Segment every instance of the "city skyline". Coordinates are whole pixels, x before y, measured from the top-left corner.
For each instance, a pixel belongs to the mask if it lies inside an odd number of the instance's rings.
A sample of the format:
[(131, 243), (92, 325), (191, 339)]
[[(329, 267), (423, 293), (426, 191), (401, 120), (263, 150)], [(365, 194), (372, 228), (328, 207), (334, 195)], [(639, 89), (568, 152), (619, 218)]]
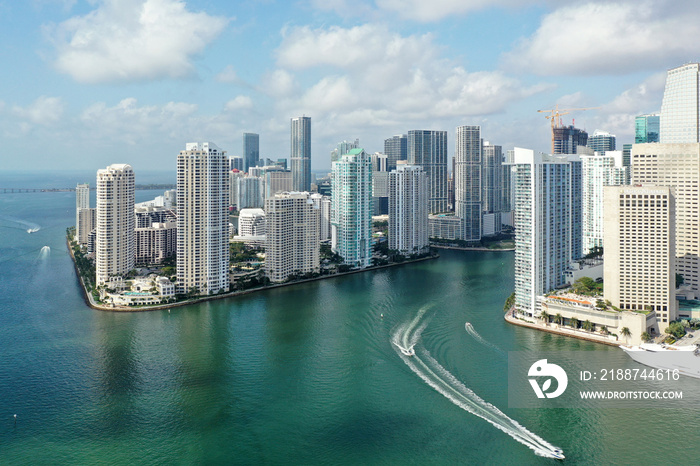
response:
[[(157, 169), (188, 140), (214, 140), (231, 155), (239, 156), (244, 131), (261, 134), (260, 157), (288, 157), (288, 120), (297, 115), (309, 115), (314, 121), (312, 170), (330, 170), (328, 154), (339, 141), (359, 137), (368, 152), (381, 151), (386, 138), (420, 128), (453, 132), (458, 125), (479, 125), (490, 140), (504, 148), (529, 147), (536, 151), (548, 151), (549, 122), (535, 111), (555, 106), (601, 108), (567, 115), (563, 121), (591, 132), (600, 129), (617, 135), (620, 145), (634, 140), (634, 116), (658, 112), (667, 69), (697, 58), (697, 12), (690, 3), (639, 5), (626, 1), (603, 4), (558, 2), (516, 8), (503, 1), (487, 6), (479, 2), (444, 2), (429, 9), (418, 3), (403, 6), (387, 1), (322, 4), (311, 0), (294, 5), (262, 3), (234, 4), (198, 1), (154, 0), (129, 2), (46, 0), (3, 4), (5, 60), (14, 70), (2, 79), (6, 95), (0, 99), (6, 149), (30, 154), (25, 160), (10, 159), (7, 169), (79, 167), (87, 158), (78, 147), (92, 147), (91, 159), (98, 166), (139, 155), (134, 171)], [(605, 34), (593, 34), (582, 25), (593, 20)], [(486, 30), (500, 30), (487, 44), (482, 38)], [(562, 33), (556, 25), (564, 22), (577, 25)], [(447, 157), (455, 155), (452, 143)]]

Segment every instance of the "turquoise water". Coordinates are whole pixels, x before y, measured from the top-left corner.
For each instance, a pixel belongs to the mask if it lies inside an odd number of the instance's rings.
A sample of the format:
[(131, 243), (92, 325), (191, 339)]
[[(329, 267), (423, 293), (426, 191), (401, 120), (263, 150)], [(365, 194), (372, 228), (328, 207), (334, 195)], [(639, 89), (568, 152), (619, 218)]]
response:
[[(0, 196), (0, 463), (17, 464), (471, 464), (554, 464), (494, 425), (453, 403), (421, 377), (420, 359), (443, 380), (449, 380), (433, 363), (537, 437), (564, 450), (567, 464), (653, 464), (665, 461), (664, 451), (674, 451), (688, 459), (700, 456), (699, 435), (694, 427), (700, 411), (696, 405), (656, 412), (637, 409), (507, 409), (507, 351), (528, 349), (600, 351), (616, 362), (626, 357), (617, 349), (507, 325), (500, 309), (513, 286), (513, 253), (442, 251), (438, 260), (315, 282), (167, 311), (112, 313), (90, 310), (83, 302), (64, 243), (65, 227), (73, 221), (73, 193), (17, 193)], [(391, 340), (413, 321), (422, 309), (426, 310), (416, 327), (424, 325), (411, 367)], [(138, 202), (161, 193), (138, 191)], [(464, 330), (467, 320), (484, 342)], [(36, 233), (26, 234), (28, 223), (41, 227)]]

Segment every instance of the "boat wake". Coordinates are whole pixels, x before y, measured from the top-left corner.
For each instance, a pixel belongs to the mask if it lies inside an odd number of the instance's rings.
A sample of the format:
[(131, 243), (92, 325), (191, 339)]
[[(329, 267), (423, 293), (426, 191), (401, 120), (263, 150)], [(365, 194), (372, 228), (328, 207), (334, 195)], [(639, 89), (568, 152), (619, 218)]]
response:
[(24, 230), (29, 234), (34, 233), (40, 230), (41, 226), (35, 223), (11, 217), (4, 216), (0, 216), (0, 220), (5, 220), (16, 224), (20, 226), (6, 227), (7, 228), (12, 228)]
[(423, 331), (427, 325), (427, 321), (421, 322), (428, 307), (420, 309), (413, 320), (398, 327), (392, 336), (392, 342), (397, 348), (397, 353), (405, 355), (404, 350), (412, 349), (414, 353), (413, 357), (401, 357), (413, 372), (417, 374), (421, 379), (460, 408), (483, 419), (529, 448), (537, 455), (557, 459), (564, 459), (563, 451), (525, 428), (509, 417), (493, 405), (483, 400), (470, 389), (457, 379), (434, 359), (427, 350), (421, 348), (416, 352), (414, 348), (418, 342)]
[(507, 354), (501, 349), (497, 346), (483, 338), (475, 329), (471, 323), (467, 322), (465, 324), (465, 330), (480, 343), (498, 352), (503, 355)]

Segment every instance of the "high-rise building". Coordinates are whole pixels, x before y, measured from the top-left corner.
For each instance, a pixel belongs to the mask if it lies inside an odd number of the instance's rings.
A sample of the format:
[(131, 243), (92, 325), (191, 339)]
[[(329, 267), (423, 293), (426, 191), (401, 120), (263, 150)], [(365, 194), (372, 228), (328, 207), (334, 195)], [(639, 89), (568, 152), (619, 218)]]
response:
[(632, 185), (650, 185), (670, 187), (673, 191), (676, 205), (675, 222), (676, 273), (683, 276), (685, 284), (695, 291), (700, 291), (700, 143), (677, 144), (650, 143), (646, 144), (634, 144), (632, 150)]
[(320, 211), (320, 223), (319, 236), (321, 242), (331, 240), (331, 207), (332, 201), (330, 197), (317, 193), (313, 193), (310, 197), (314, 203), (315, 207)]
[(583, 239), (583, 255), (590, 253), (594, 247), (603, 247), (603, 194), (604, 186), (613, 186), (626, 185), (630, 183), (629, 167), (623, 166), (623, 156), (622, 151), (607, 151), (604, 156), (598, 153), (594, 155), (580, 154), (582, 165), (582, 192), (583, 200), (582, 217)]
[[(260, 157), (259, 146), (259, 135), (255, 133), (243, 133), (243, 153), (244, 171), (248, 172), (251, 167), (257, 166)], [(231, 169), (237, 168), (239, 167), (231, 167)]]
[(177, 246), (177, 220), (174, 211), (164, 207), (148, 206), (148, 207), (135, 207), (135, 245), (136, 263), (145, 265), (160, 264), (163, 260), (176, 254)]
[(631, 175), (631, 156), (632, 144), (623, 144), (622, 157), (623, 162), (622, 163), (624, 167), (629, 167), (630, 169), (630, 177)]
[(413, 130), (408, 132), (407, 142), (408, 156), (408, 164), (421, 166), (428, 176), (429, 182), (429, 213), (436, 213), (447, 212), (447, 131)]
[(389, 212), (389, 173), (385, 171), (373, 171), (372, 178), (372, 191), (373, 215), (387, 215)]
[(309, 192), (311, 189), (311, 118), (303, 116), (291, 119), (291, 147), (290, 152), (293, 190), (300, 192)]
[(245, 176), (237, 178), (237, 204), (238, 210), (249, 208), (262, 208), (264, 204), (265, 193), (264, 178), (256, 176)]
[(660, 114), (646, 114), (635, 117), (635, 143), (646, 143), (659, 142), (660, 124)]
[(689, 143), (700, 143), (700, 63), (691, 63), (669, 70), (668, 73), (662, 103), (660, 119), (660, 130), (659, 141), (666, 144)]
[(674, 219), (675, 201), (671, 187), (645, 186), (606, 187), (604, 191), (605, 217), (604, 249), (605, 253), (604, 270), (604, 298), (623, 311), (655, 311), (659, 331), (663, 332), (676, 317), (675, 274), (674, 228), (676, 223)]
[[(243, 172), (245, 171), (244, 157), (233, 156), (229, 158), (229, 169), (232, 170), (237, 170)], [(245, 138), (244, 141), (245, 143)]]
[(269, 171), (265, 173), (265, 199), (279, 193), (292, 191), (292, 173), (289, 171)]
[(112, 277), (122, 277), (135, 267), (135, 219), (134, 215), (135, 193), (134, 173), (132, 167), (127, 164), (114, 164), (97, 171), (96, 238), (95, 252), (96, 286), (107, 284)]
[(587, 147), (591, 149), (595, 152), (599, 152), (602, 156), (608, 151), (612, 151), (616, 150), (616, 136), (604, 131), (596, 130), (593, 135), (589, 137), (587, 143)]
[[(79, 244), (85, 244), (80, 241), (81, 236), (79, 214), (81, 209), (87, 209), (90, 207), (90, 203), (89, 184), (77, 184), (76, 189), (76, 225), (75, 236)], [(87, 234), (89, 234), (89, 231), (83, 233), (82, 237), (87, 238)]]
[(513, 161), (515, 169), (515, 304), (517, 311), (531, 317), (539, 312), (537, 297), (565, 283), (564, 272), (571, 261), (581, 256), (581, 163), (578, 155), (557, 156), (538, 154), (526, 149), (515, 148)]
[(425, 252), (429, 249), (428, 226), (428, 200), (427, 196), (428, 190), (428, 181), (427, 176), (420, 166), (406, 165), (400, 165), (389, 174), (389, 249), (396, 250), (403, 254), (416, 254)]
[(482, 208), (484, 213), (498, 212), (502, 211), (501, 203), (502, 181), (503, 172), (502, 167), (503, 158), (502, 147), (498, 145), (493, 145), (488, 141), (484, 141), (482, 151)]
[(282, 282), (286, 280), (293, 274), (300, 275), (320, 272), (320, 256), (319, 225), (320, 217), (319, 210), (311, 199), (308, 192), (292, 192), (288, 193), (277, 194), (267, 199), (265, 203), (266, 221), (266, 248), (265, 271), (268, 278), (273, 282)]
[(338, 161), (333, 163), (331, 176), (332, 188), (331, 228), (332, 250), (343, 258), (345, 264), (359, 268), (371, 266), (372, 246), (372, 175), (370, 158), (363, 148), (353, 149)]
[(482, 142), (480, 134), (480, 126), (459, 126), (456, 130), (455, 163), (455, 215), (462, 219), (462, 225), (464, 229), (461, 239), (467, 241), (480, 241), (482, 236), (482, 215), (484, 211), (482, 200), (483, 191), (482, 178)]
[(342, 156), (346, 154), (352, 149), (359, 147), (359, 139), (355, 139), (354, 141), (345, 141), (338, 143), (336, 148), (331, 153), (331, 163), (339, 160)]
[(388, 172), (388, 159), (387, 155), (379, 152), (375, 152), (375, 153), (371, 155), (372, 170), (376, 173), (377, 172)]
[(387, 156), (387, 171), (390, 171), (396, 168), (398, 161), (405, 161), (408, 157), (408, 148), (407, 144), (408, 138), (406, 134), (402, 135), (397, 135), (384, 140), (384, 152)]
[(266, 214), (264, 210), (260, 208), (252, 208), (248, 209), (241, 209), (238, 220), (238, 235), (244, 237), (262, 237), (266, 235)]
[(228, 267), (229, 263), (229, 223), (228, 219), (229, 193), (229, 173), (226, 153), (211, 142), (186, 143), (186, 149), (177, 155), (177, 288), (179, 293), (215, 294), (229, 289)]
[(96, 208), (82, 208), (77, 211), (78, 216), (76, 228), (78, 234), (76, 237), (78, 243), (82, 246), (88, 244), (90, 233), (95, 229), (96, 223)]
[(578, 150), (578, 146), (586, 146), (588, 139), (588, 133), (571, 125), (572, 126), (556, 126), (553, 128), (554, 146), (554, 154), (576, 154)]

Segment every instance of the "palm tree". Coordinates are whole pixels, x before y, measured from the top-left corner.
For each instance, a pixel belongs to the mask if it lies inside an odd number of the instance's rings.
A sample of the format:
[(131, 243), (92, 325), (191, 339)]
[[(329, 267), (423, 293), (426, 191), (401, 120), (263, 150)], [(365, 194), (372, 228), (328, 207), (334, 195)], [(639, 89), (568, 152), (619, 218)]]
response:
[(623, 327), (621, 330), (621, 334), (624, 338), (625, 337), (627, 343), (629, 337), (631, 336), (631, 333), (628, 327)]
[(647, 342), (651, 341), (652, 338), (651, 335), (647, 332), (646, 331), (641, 334), (641, 339), (642, 337), (643, 342)]
[(579, 324), (579, 320), (576, 318), (574, 317), (570, 319), (570, 326), (575, 329), (577, 329)]
[(605, 335), (609, 334), (607, 326), (603, 325), (600, 328), (600, 332)]
[(557, 313), (554, 318), (554, 322), (559, 325), (561, 325), (563, 322), (563, 316), (559, 313)]
[(592, 332), (594, 328), (594, 324), (588, 320), (586, 320), (583, 324), (583, 329), (587, 331)]
[(547, 325), (549, 322), (549, 314), (544, 310), (542, 310), (539, 316)]

